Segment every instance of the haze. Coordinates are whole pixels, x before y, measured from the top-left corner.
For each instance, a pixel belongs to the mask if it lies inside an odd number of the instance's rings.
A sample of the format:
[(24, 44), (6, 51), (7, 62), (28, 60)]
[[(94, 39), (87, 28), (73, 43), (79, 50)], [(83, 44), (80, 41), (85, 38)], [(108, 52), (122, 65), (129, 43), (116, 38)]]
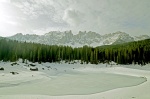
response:
[(150, 1), (148, 0), (0, 0), (0, 36), (9, 36), (13, 35), (17, 33), (30, 34), (36, 34), (40, 35), (50, 31), (59, 31), (72, 30), (74, 34), (77, 34), (79, 30), (84, 31), (91, 31), (96, 32), (101, 34), (112, 33), (118, 31), (122, 31), (130, 34), (131, 35), (136, 35), (149, 34), (150, 30), (150, 19), (149, 21), (150, 15), (149, 9), (150, 7)]

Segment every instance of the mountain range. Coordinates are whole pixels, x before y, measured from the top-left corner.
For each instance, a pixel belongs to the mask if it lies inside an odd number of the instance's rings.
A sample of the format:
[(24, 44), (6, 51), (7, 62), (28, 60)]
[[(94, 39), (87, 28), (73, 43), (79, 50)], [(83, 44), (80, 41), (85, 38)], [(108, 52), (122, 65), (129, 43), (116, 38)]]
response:
[(73, 31), (66, 31), (62, 32), (58, 31), (52, 31), (43, 35), (29, 34), (23, 35), (22, 33), (18, 33), (15, 35), (6, 38), (12, 39), (10, 40), (15, 40), (25, 42), (33, 42), (42, 44), (53, 45), (62, 45), (76, 47), (81, 47), (85, 45), (92, 46), (94, 47), (104, 45), (119, 44), (129, 42), (141, 40), (148, 39), (150, 38), (150, 36), (146, 35), (134, 36), (136, 37), (131, 36), (128, 34), (127, 33), (118, 31), (119, 32), (111, 33), (103, 35), (97, 34), (99, 33), (88, 31), (90, 32), (83, 31), (85, 32), (79, 31), (79, 33), (75, 35), (71, 32)]

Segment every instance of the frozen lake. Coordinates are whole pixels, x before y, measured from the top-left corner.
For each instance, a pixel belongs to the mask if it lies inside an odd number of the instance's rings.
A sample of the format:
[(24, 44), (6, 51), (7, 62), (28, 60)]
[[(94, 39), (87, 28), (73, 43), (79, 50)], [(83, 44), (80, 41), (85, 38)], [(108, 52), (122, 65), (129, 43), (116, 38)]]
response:
[[(140, 76), (136, 74), (139, 74), (138, 70), (128, 68), (113, 66), (115, 67), (107, 67), (106, 68), (104, 64), (98, 65), (86, 64), (82, 65), (78, 64), (63, 64), (45, 63), (41, 64), (35, 63), (36, 67), (38, 67), (40, 71), (30, 71), (29, 68), (31, 67), (23, 66), (26, 64), (20, 63), (18, 64), (20, 65), (13, 66), (9, 65), (12, 63), (0, 63), (1, 67), (5, 67), (5, 71), (0, 71), (0, 94), (1, 98), (4, 97), (4, 99), (12, 99), (7, 97), (9, 97), (9, 95), (23, 95), (27, 96), (36, 95), (57, 96), (64, 97), (62, 96), (74, 95), (78, 96), (79, 95), (91, 95), (109, 91), (114, 89), (116, 90), (122, 88), (129, 88), (135, 86), (135, 87), (145, 83), (148, 79), (143, 75)], [(15, 71), (19, 73), (20, 74), (13, 75), (9, 72), (14, 71)], [(39, 96), (37, 96), (38, 98), (39, 99), (51, 99), (50, 97), (48, 98), (39, 98)], [(36, 97), (34, 98), (37, 99)], [(15, 98), (18, 99), (20, 98)]]

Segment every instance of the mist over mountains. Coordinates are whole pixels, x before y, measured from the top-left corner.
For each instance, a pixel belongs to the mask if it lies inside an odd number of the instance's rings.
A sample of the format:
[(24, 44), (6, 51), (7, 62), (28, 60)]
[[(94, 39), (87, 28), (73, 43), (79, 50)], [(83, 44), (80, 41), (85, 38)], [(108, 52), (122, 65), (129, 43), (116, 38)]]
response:
[(131, 36), (128, 34), (127, 33), (118, 31), (118, 32), (106, 34), (105, 35), (101, 35), (97, 33), (90, 31), (89, 32), (83, 31), (85, 32), (79, 31), (79, 33), (75, 35), (71, 32), (73, 31), (66, 31), (62, 32), (58, 31), (52, 31), (43, 35), (29, 34), (24, 35), (21, 33), (19, 33), (15, 35), (8, 37), (6, 37), (12, 40), (15, 40), (25, 42), (31, 42), (43, 44), (52, 45), (62, 45), (76, 47), (81, 47), (85, 45), (89, 46), (93, 46), (94, 47), (104, 45), (119, 44), (129, 42), (142, 40), (150, 38), (150, 36), (146, 35), (134, 36), (136, 37)]

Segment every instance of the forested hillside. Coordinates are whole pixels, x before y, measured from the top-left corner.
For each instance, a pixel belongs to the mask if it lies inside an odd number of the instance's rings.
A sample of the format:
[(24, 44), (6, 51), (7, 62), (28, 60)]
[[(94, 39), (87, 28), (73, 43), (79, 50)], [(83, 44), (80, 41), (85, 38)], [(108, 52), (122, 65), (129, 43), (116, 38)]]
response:
[(52, 46), (40, 44), (30, 43), (25, 43), (27, 42), (21, 43), (21, 42), (3, 39), (0, 39), (0, 60), (7, 61), (15, 61), (22, 57), (24, 63), (26, 59), (32, 62), (37, 62), (41, 63), (42, 62), (58, 62), (62, 60), (69, 62), (75, 60), (81, 60), (81, 63), (89, 63), (89, 62), (93, 64), (103, 63), (113, 61), (119, 64), (132, 64), (132, 63), (144, 65), (150, 62), (150, 39), (128, 43), (123, 44), (119, 45), (102, 46), (94, 48), (92, 47), (85, 46), (78, 48), (74, 48), (67, 46), (58, 46), (56, 45)]

